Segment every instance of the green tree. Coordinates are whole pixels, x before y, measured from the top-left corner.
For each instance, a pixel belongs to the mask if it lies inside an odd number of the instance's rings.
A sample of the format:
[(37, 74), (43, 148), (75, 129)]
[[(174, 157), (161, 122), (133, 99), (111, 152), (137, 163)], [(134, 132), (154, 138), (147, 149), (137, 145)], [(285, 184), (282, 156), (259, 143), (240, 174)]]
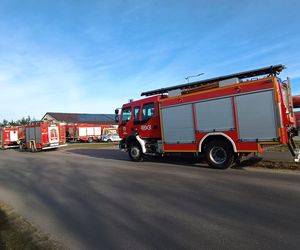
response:
[(5, 119), (3, 119), (2, 124), (2, 126), (6, 126), (10, 123)]

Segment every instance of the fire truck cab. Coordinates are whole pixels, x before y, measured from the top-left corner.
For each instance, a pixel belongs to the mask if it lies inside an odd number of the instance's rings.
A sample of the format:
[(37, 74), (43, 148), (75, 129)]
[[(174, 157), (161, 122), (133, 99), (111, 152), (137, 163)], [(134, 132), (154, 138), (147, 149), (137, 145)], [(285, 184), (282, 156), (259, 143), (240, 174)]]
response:
[(209, 79), (141, 93), (147, 98), (123, 104), (120, 115), (116, 109), (116, 120), (119, 124), (119, 134), (122, 139), (120, 143), (120, 149), (127, 151), (132, 161), (142, 161), (145, 155), (163, 155), (167, 153), (191, 153), (195, 155), (204, 154), (207, 162), (211, 167), (224, 169), (230, 166), (244, 155), (252, 153), (262, 153), (264, 148), (270, 145), (287, 144), (296, 161), (299, 161), (299, 152), (293, 141), (293, 136), (297, 134), (290, 86), (290, 81), (281, 81), (277, 76), (285, 67), (281, 65), (268, 67)]

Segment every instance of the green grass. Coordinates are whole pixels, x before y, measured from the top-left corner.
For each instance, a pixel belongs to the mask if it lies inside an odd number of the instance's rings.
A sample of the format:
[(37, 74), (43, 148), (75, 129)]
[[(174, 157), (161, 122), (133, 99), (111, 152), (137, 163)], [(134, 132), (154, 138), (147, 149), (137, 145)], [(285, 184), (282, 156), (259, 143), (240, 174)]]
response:
[(46, 235), (44, 235), (35, 228), (28, 222), (20, 216), (15, 213), (12, 208), (1, 202), (0, 203), (0, 250), (20, 250), (18, 249), (26, 250), (42, 250), (63, 249), (61, 245), (53, 241)]
[[(289, 150), (287, 145), (278, 145), (280, 146), (271, 147), (267, 149), (266, 150), (266, 151), (271, 152), (288, 152)], [(300, 141), (295, 141), (295, 145), (299, 148), (300, 148)]]
[(119, 144), (116, 142), (112, 142), (110, 143), (68, 143), (68, 146), (64, 148), (67, 148), (65, 149), (74, 148), (102, 148), (116, 146)]

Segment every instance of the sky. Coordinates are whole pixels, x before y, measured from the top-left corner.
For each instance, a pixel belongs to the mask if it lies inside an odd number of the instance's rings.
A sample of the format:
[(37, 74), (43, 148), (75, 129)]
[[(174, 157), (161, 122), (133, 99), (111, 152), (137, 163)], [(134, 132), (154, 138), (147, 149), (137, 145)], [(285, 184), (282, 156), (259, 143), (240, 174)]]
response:
[(140, 99), (140, 92), (185, 83), (185, 77), (205, 73), (199, 77), (190, 80), (198, 80), (282, 63), (288, 68), (281, 74), (282, 78), (291, 77), (293, 95), (300, 94), (300, 1), (286, 0), (235, 0), (171, 0), (98, 0), (50, 0), (0, 0), (0, 119), (15, 120), (27, 115), (40, 119), (47, 112), (114, 113), (114, 109), (120, 107), (130, 99)]

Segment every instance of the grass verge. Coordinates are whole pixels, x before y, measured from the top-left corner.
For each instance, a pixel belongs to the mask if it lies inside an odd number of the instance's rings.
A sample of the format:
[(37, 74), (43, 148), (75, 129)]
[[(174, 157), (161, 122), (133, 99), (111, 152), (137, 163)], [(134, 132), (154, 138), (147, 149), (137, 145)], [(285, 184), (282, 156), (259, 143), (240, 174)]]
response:
[(95, 149), (99, 148), (103, 148), (115, 146), (119, 145), (117, 144), (119, 143), (114, 143), (114, 142), (112, 143), (69, 143), (67, 147), (65, 147), (66, 149), (75, 148), (95, 148)]
[[(289, 151), (288, 146), (284, 145), (281, 145), (277, 146), (266, 148), (266, 152), (287, 152)], [(296, 142), (295, 140), (295, 144), (299, 149), (300, 147), (300, 142), (298, 139)]]
[(52, 240), (51, 240), (49, 236), (40, 232), (27, 221), (19, 215), (15, 213), (13, 209), (4, 203), (0, 202), (0, 250), (20, 250), (18, 249), (26, 250), (42, 250), (63, 249), (63, 247), (58, 243)]

